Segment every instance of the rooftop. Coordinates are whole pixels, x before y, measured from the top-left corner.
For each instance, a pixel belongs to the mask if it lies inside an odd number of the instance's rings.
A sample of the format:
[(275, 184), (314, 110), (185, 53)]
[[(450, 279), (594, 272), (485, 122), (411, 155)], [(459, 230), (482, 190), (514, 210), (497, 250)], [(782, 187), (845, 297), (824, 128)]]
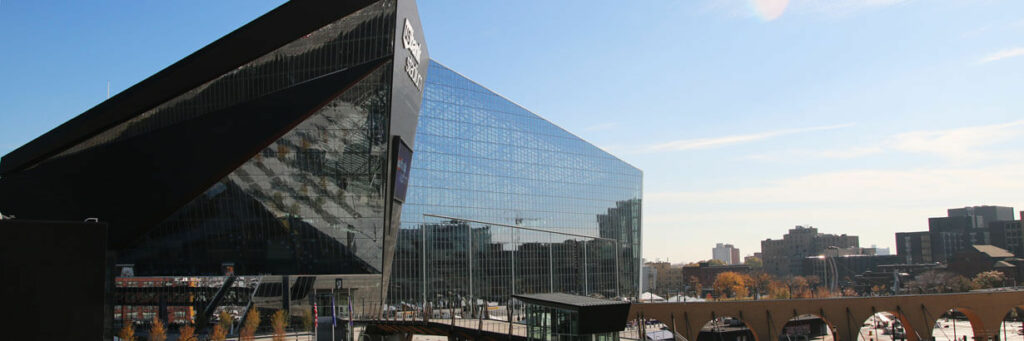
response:
[(530, 303), (549, 304), (573, 307), (590, 307), (599, 306), (622, 305), (629, 305), (629, 302), (619, 301), (582, 296), (573, 295), (561, 293), (544, 293), (542, 294), (513, 295), (513, 297)]

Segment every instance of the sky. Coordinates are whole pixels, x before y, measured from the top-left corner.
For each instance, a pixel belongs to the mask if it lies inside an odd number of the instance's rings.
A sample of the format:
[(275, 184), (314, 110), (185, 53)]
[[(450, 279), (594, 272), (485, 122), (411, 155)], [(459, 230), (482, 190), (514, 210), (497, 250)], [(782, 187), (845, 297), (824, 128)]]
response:
[[(946, 208), (997, 204), (1024, 209), (1024, 2), (1015, 0), (698, 0), (672, 1), (488, 1), (432, 0), (417, 3), (431, 57), (644, 170), (643, 251), (645, 258), (684, 262), (709, 259), (715, 242), (735, 244), (744, 256), (759, 250), (761, 239), (777, 239), (796, 225), (814, 225), (820, 232), (858, 235), (862, 246), (894, 247), (894, 232), (927, 230), (927, 217), (944, 216)], [(106, 99), (108, 84), (112, 96), (279, 5), (281, 1), (237, 0), (201, 1), (0, 1), (0, 156)]]

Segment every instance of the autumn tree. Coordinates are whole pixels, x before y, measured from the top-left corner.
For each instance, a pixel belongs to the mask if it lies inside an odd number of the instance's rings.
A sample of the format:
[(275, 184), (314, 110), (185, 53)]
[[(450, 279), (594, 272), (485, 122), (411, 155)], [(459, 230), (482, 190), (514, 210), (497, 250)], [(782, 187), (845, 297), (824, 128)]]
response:
[(858, 295), (855, 289), (851, 287), (847, 287), (842, 289), (842, 296), (850, 297), (857, 296), (859, 296)]
[(226, 331), (230, 331), (233, 323), (233, 318), (231, 314), (226, 310), (222, 310), (219, 314), (219, 319), (218, 324)]
[(931, 270), (920, 274), (907, 283), (907, 288), (910, 293), (924, 294), (925, 293), (937, 293), (964, 292), (973, 289), (974, 283), (965, 277), (947, 271)]
[(158, 318), (154, 317), (151, 324), (149, 336), (148, 341), (166, 341), (167, 337), (165, 327), (164, 325)]
[(744, 284), (744, 286), (746, 290), (746, 293), (741, 297), (746, 297), (752, 292), (756, 291), (755, 285), (753, 277), (748, 274), (744, 273), (741, 273), (740, 276)]
[(285, 341), (286, 334), (287, 320), (288, 317), (285, 311), (281, 310), (277, 310), (272, 316), (271, 320), (271, 324), (273, 328), (273, 334), (272, 341)]
[(261, 322), (259, 314), (256, 308), (249, 311), (246, 317), (244, 325), (239, 333), (239, 337), (240, 341), (251, 341), (255, 340), (255, 334)]
[(764, 272), (760, 272), (750, 276), (749, 284), (753, 292), (756, 299), (763, 295), (770, 295), (770, 283), (774, 280), (770, 274)]
[(227, 336), (228, 331), (220, 324), (214, 325), (214, 327), (210, 335), (210, 341), (225, 341)]
[(709, 266), (720, 266), (727, 265), (724, 261), (717, 259), (711, 259), (707, 261), (707, 262)]
[(993, 270), (979, 273), (974, 277), (972, 281), (975, 288), (980, 289), (986, 289), (993, 288), (1002, 287), (1005, 281), (1005, 275), (999, 271)]
[(695, 276), (690, 276), (688, 280), (688, 284), (693, 292), (693, 297), (700, 297), (702, 293), (702, 288), (703, 290), (702, 284), (699, 279)]
[(802, 276), (795, 276), (790, 278), (786, 281), (786, 285), (789, 290), (791, 298), (806, 298), (810, 297), (808, 280)]
[(969, 279), (961, 275), (956, 275), (947, 282), (947, 287), (951, 290), (948, 292), (966, 292), (971, 290), (975, 288), (975, 284)]
[(186, 324), (181, 326), (178, 330), (179, 332), (179, 336), (178, 341), (197, 341), (198, 339), (195, 333), (195, 328), (190, 324)]
[(780, 281), (775, 280), (771, 280), (768, 285), (768, 292), (769, 296), (773, 299), (788, 299), (792, 298), (792, 296), (788, 286), (784, 283)]
[(121, 340), (128, 341), (135, 341), (135, 332), (133, 324), (130, 320), (125, 320), (123, 327), (119, 330), (118, 336)]
[(723, 272), (718, 274), (713, 284), (713, 289), (719, 297), (746, 297), (748, 293), (747, 285), (742, 275), (735, 272), (729, 271), (727, 272)]
[(760, 269), (763, 267), (763, 261), (758, 257), (750, 256), (752, 257), (748, 257), (744, 260), (744, 264), (755, 270)]

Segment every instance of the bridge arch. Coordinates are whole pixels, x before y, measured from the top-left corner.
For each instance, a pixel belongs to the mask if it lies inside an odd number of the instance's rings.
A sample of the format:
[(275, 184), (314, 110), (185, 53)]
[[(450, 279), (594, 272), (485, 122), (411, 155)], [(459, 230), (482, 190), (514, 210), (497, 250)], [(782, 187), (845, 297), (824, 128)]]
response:
[[(832, 335), (832, 340), (836, 341), (840, 340), (836, 335), (837, 328), (826, 318), (816, 313), (806, 314), (807, 313), (795, 316), (784, 322), (779, 329), (780, 333), (777, 339), (781, 340), (785, 338), (792, 341), (805, 340), (801, 337), (794, 337), (786, 338), (786, 336), (793, 336), (812, 335), (817, 336), (821, 332), (821, 336)], [(821, 320), (823, 325), (818, 327), (815, 320)], [(821, 328), (824, 330), (817, 330)], [(811, 339), (810, 337), (805, 339)]]
[[(729, 340), (746, 341), (759, 341), (754, 333), (754, 329), (747, 323), (738, 317), (732, 316), (716, 316), (702, 324), (700, 330), (695, 338), (688, 341), (694, 341), (717, 340), (717, 338), (713, 338), (713, 333), (727, 333), (731, 334), (725, 338)], [(735, 330), (741, 326), (745, 327), (747, 331)], [(710, 328), (710, 331), (704, 331)]]
[(734, 316), (739, 318), (753, 331), (756, 341), (776, 341), (782, 329), (789, 319), (800, 314), (816, 314), (829, 322), (835, 332), (835, 339), (846, 341), (855, 341), (860, 327), (867, 318), (878, 311), (889, 311), (898, 316), (907, 333), (907, 341), (929, 340), (935, 323), (946, 310), (954, 308), (970, 312), (965, 313), (972, 322), (972, 330), (976, 330), (977, 340), (988, 340), (997, 335), (1001, 320), (1012, 307), (1024, 305), (1024, 291), (1009, 290), (948, 294), (914, 295), (867, 297), (851, 297), (816, 299), (735, 301), (719, 302), (632, 304), (630, 312), (631, 316), (643, 316), (663, 321), (670, 328), (689, 340), (695, 340), (696, 332), (701, 326), (695, 324), (706, 322), (713, 312), (716, 316)]

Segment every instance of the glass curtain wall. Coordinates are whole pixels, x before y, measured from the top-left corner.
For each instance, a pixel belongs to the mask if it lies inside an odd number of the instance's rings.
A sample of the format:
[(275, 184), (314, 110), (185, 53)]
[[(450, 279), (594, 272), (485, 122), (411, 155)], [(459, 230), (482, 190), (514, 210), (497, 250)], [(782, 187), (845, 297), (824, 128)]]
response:
[(477, 300), (505, 304), (512, 294), (561, 292), (602, 297), (636, 297), (638, 284), (641, 181), (641, 171), (542, 118), (440, 64), (431, 61), (417, 131), (408, 198), (404, 206), (389, 296), (393, 305), (409, 305), (462, 303)]
[[(388, 158), (390, 99), (393, 46), (395, 37), (395, 2), (381, 1), (317, 30), (55, 156), (59, 158), (106, 143), (162, 129), (172, 129), (176, 124), (358, 65), (380, 60), (381, 65), (336, 97), (323, 99), (327, 104), (238, 167), (127, 247), (116, 251), (121, 270), (115, 282), (114, 307), (115, 329), (121, 324), (161, 316), (171, 324), (196, 323), (197, 315), (222, 292), (226, 293), (210, 318), (216, 322), (221, 312), (227, 312), (236, 328), (247, 311), (258, 310), (267, 322), (271, 311), (290, 307), (294, 319), (311, 310), (315, 287), (334, 287), (334, 279), (340, 275), (377, 275), (345, 280), (346, 286), (356, 283), (366, 288), (352, 294), (355, 308), (380, 310), (380, 281), (386, 205), (386, 167)], [(347, 306), (350, 291), (338, 303)]]

